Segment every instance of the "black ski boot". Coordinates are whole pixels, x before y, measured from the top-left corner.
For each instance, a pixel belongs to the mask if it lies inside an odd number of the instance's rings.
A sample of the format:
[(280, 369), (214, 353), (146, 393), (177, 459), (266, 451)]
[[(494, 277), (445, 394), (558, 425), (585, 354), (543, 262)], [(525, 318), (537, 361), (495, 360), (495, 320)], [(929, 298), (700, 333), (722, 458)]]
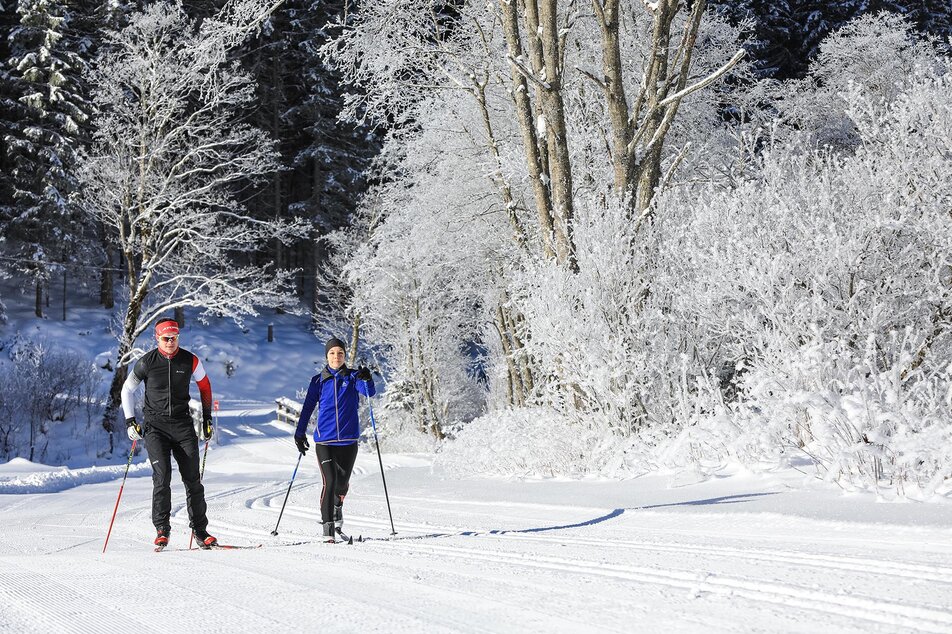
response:
[(334, 506), (334, 520), (336, 530), (341, 530), (343, 522), (342, 511), (342, 502)]
[(217, 539), (209, 534), (204, 528), (200, 530), (195, 530), (193, 534), (200, 549), (210, 549), (218, 545)]

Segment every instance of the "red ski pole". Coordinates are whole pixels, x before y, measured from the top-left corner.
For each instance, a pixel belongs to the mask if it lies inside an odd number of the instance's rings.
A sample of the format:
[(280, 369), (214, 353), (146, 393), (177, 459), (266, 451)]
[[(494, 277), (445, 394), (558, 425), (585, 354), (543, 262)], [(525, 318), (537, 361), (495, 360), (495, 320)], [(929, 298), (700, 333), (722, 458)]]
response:
[(105, 553), (118, 508), (124, 486), (135, 450), (137, 442), (137, 440), (133, 440), (121, 486), (119, 491), (107, 534), (102, 552)]

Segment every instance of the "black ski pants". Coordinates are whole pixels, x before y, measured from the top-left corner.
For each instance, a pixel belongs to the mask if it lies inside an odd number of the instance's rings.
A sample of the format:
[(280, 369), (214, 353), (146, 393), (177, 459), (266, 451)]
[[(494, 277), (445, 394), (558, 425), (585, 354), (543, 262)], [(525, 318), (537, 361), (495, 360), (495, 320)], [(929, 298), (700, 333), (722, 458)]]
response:
[(357, 442), (343, 446), (315, 444), (315, 451), (321, 471), (323, 482), (320, 505), (321, 509), (322, 523), (334, 522), (334, 506), (342, 502), (349, 489), (349, 482), (358, 452)]
[(175, 458), (185, 489), (187, 509), (191, 527), (198, 532), (207, 529), (206, 504), (200, 476), (198, 441), (190, 418), (173, 424), (146, 425), (145, 443), (153, 471), (152, 521), (156, 529), (170, 530), (171, 498), (171, 456)]

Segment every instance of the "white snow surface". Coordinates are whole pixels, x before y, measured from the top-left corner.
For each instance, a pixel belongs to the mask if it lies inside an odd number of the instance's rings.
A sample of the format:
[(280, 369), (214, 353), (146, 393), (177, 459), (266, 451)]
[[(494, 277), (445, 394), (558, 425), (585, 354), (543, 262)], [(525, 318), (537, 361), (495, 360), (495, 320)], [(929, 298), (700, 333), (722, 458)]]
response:
[[(49, 450), (69, 455), (51, 466), (16, 458), (0, 465), (0, 632), (529, 632), (952, 632), (952, 502), (938, 495), (928, 503), (879, 501), (870, 494), (848, 493), (796, 470), (756, 475), (737, 470), (702, 481), (688, 474), (661, 474), (620, 481), (535, 478), (512, 480), (484, 477), (459, 481), (434, 466), (433, 454), (393, 455), (382, 438), (383, 458), (396, 535), (392, 535), (378, 461), (371, 445), (362, 444), (345, 507), (345, 530), (368, 539), (353, 545), (320, 543), (319, 499), (322, 483), (313, 450), (302, 461), (276, 536), (272, 536), (297, 458), (290, 425), (275, 421), (274, 398), (295, 398), (320, 366), (323, 347), (306, 329), (306, 319), (272, 315), (259, 318), (242, 331), (219, 319), (207, 325), (189, 322), (182, 345), (203, 356), (219, 404), (217, 433), (208, 453), (204, 478), (211, 532), (223, 543), (263, 547), (228, 551), (190, 551), (184, 488), (173, 473), (173, 534), (169, 551), (152, 553), (151, 474), (144, 452), (133, 458), (106, 553), (102, 548), (125, 470), (124, 439), (115, 455), (102, 455), (103, 435), (96, 420), (54, 430)], [(15, 331), (106, 358), (112, 343), (99, 310), (70, 307), (68, 319), (30, 320), (28, 302), (10, 306), (11, 320), (0, 332), (8, 342)], [(275, 321), (276, 343), (265, 342), (266, 324)], [(386, 426), (386, 410), (380, 410), (377, 423)], [(233, 377), (225, 374), (227, 360), (233, 361)]]
[(345, 507), (345, 530), (366, 540), (353, 545), (320, 543), (318, 501), (322, 484), (313, 451), (302, 461), (276, 536), (272, 536), (297, 458), (289, 427), (247, 401), (234, 408), (223, 402), (218, 436), (208, 453), (205, 477), (211, 531), (224, 543), (262, 548), (220, 551), (188, 550), (188, 523), (181, 483), (173, 480), (173, 533), (169, 551), (153, 554), (150, 514), (151, 479), (142, 455), (133, 460), (106, 553), (101, 552), (125, 467), (53, 469), (17, 459), (0, 467), (0, 631), (19, 632), (280, 632), (285, 631), (370, 632), (952, 632), (952, 504), (878, 503), (867, 495), (845, 496), (822, 483), (810, 484), (797, 472), (765, 476), (735, 473), (701, 483), (660, 475), (625, 481), (449, 479), (432, 468), (432, 456), (382, 454), (396, 533), (392, 532), (376, 454), (362, 446)]

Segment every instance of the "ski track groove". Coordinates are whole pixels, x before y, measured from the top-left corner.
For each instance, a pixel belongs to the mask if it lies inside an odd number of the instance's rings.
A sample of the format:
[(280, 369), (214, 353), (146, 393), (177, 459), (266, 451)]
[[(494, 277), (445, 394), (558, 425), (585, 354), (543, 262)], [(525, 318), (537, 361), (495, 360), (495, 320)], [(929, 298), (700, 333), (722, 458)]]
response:
[[(937, 608), (886, 602), (859, 596), (832, 593), (791, 584), (712, 573), (702, 574), (634, 566), (579, 561), (547, 556), (525, 555), (448, 546), (403, 542), (399, 539), (378, 542), (390, 548), (459, 556), (468, 559), (573, 572), (686, 589), (696, 593), (704, 592), (727, 596), (737, 596), (760, 602), (793, 607), (929, 632), (949, 632), (952, 628), (952, 613)], [(734, 559), (742, 558), (752, 562), (770, 562), (807, 566), (821, 569), (879, 574), (952, 584), (952, 568), (820, 554), (660, 543), (571, 537), (570, 543), (612, 549), (621, 547), (632, 551), (670, 553), (689, 553)], [(445, 533), (434, 537), (472, 537), (494, 540), (514, 540), (546, 544), (565, 544), (566, 538), (520, 534), (510, 531), (467, 531), (458, 527), (442, 527), (397, 523), (398, 530), (425, 533), (406, 539), (423, 538), (426, 534)], [(246, 507), (277, 513), (278, 509), (270, 505), (276, 494), (247, 500)], [(387, 520), (350, 516), (346, 519), (350, 526), (389, 527)], [(317, 518), (317, 512), (288, 505), (284, 514), (309, 519)]]
[[(385, 610), (387, 621), (384, 631), (399, 631), (418, 632), (422, 628), (428, 632), (465, 632), (473, 630), (471, 622), (449, 610), (436, 614), (426, 610), (408, 606), (399, 595), (392, 598), (385, 594), (363, 600), (359, 597), (335, 596), (334, 609), (343, 611), (344, 619), (348, 613), (380, 613)], [(268, 587), (272, 592), (280, 588), (281, 594), (298, 594), (303, 596), (312, 591), (312, 587), (289, 581), (278, 573), (274, 573), (254, 567), (249, 563), (250, 559), (227, 559), (220, 560), (210, 560), (203, 565), (222, 571), (226, 575), (232, 576), (235, 571), (240, 572), (243, 581), (255, 587)], [(445, 598), (443, 591), (424, 586), (437, 600)], [(466, 593), (469, 598), (485, 602), (486, 600), (478, 595)], [(296, 621), (277, 624), (285, 627), (298, 626)], [(335, 550), (336, 557), (343, 557), (347, 551)], [(371, 630), (377, 630), (380, 626), (371, 626)], [(322, 549), (326, 545), (319, 544)]]
[[(845, 556), (771, 550), (708, 546), (654, 541), (640, 541), (605, 539), (572, 536), (571, 542), (614, 549), (621, 547), (630, 550), (656, 552), (684, 552), (733, 558), (741, 557), (750, 561), (766, 561), (857, 572), (868, 572), (942, 583), (952, 584), (952, 568), (905, 562), (897, 562)], [(417, 532), (425, 534), (443, 533), (447, 536), (461, 536), (541, 542), (565, 542), (565, 538), (532, 534), (516, 529), (467, 529), (462, 527), (415, 524), (396, 521), (395, 526), (399, 530)], [(351, 525), (365, 525), (375, 528), (390, 528), (389, 520), (349, 515), (347, 519)], [(609, 510), (585, 507), (584, 511), (606, 515)]]
[[(792, 564), (814, 568), (888, 575), (918, 580), (952, 584), (952, 568), (854, 557), (784, 551), (664, 543), (657, 541), (641, 541), (600, 539), (572, 536), (572, 543), (611, 549), (622, 548), (634, 551), (647, 552), (691, 553), (736, 559), (741, 558), (753, 562), (771, 562)], [(437, 526), (394, 522), (398, 532), (404, 531), (418, 532), (421, 536), (442, 533), (441, 537), (463, 536), (490, 539), (516, 540), (540, 543), (564, 543), (566, 538), (526, 534), (516, 530), (471, 530), (454, 526)], [(346, 520), (350, 526), (389, 529), (389, 520), (349, 515)], [(277, 495), (254, 498), (246, 504), (247, 508), (278, 513), (279, 509), (269, 504)], [(285, 515), (318, 521), (319, 512), (289, 504), (285, 509)], [(603, 513), (605, 509), (593, 509)]]
[(377, 542), (387, 548), (412, 552), (428, 552), (435, 556), (450, 555), (473, 560), (605, 577), (685, 589), (695, 593), (704, 592), (727, 596), (737, 596), (756, 601), (872, 621), (885, 625), (906, 627), (926, 632), (947, 633), (952, 629), (952, 613), (936, 609), (881, 602), (874, 599), (847, 595), (836, 595), (795, 585), (709, 573), (700, 574), (627, 565), (586, 563), (578, 560), (531, 554), (506, 553), (458, 547), (401, 543), (397, 541), (384, 540)]

